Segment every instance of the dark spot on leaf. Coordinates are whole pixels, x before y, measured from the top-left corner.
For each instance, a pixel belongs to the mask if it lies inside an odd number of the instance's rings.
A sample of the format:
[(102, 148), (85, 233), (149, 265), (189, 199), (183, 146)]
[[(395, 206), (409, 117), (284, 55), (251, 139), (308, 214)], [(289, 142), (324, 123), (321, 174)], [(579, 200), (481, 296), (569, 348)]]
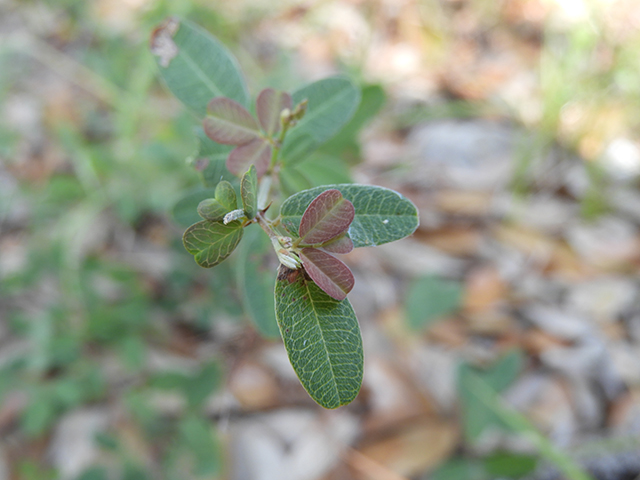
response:
[(172, 17), (164, 22), (153, 31), (151, 36), (150, 47), (152, 53), (158, 57), (158, 62), (162, 68), (167, 68), (168, 67), (172, 59), (178, 55), (179, 50), (173, 39), (179, 27), (179, 22), (176, 18)]
[(289, 333), (289, 328), (288, 328), (284, 331), (287, 333)]
[(303, 296), (302, 298), (305, 302), (307, 300), (307, 296)]

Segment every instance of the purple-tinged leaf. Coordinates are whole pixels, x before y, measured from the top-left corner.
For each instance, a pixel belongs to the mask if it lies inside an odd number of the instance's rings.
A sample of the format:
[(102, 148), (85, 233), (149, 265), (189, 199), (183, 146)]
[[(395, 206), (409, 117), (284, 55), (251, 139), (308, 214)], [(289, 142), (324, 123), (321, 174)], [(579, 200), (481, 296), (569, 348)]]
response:
[(256, 112), (261, 126), (267, 135), (272, 136), (280, 130), (280, 115), (283, 110), (292, 108), (292, 98), (288, 93), (268, 88), (261, 91), (256, 100)]
[(262, 177), (266, 172), (269, 166), (272, 150), (270, 144), (262, 138), (258, 138), (246, 144), (236, 147), (230, 154), (226, 161), (227, 169), (236, 176), (240, 176), (248, 169), (251, 164), (255, 165), (258, 178)]
[(303, 248), (299, 255), (304, 268), (308, 275), (323, 291), (336, 300), (343, 300), (352, 289), (355, 281), (352, 272), (342, 261), (323, 251), (315, 248)]
[(207, 115), (203, 121), (203, 127), (207, 136), (218, 143), (232, 145), (242, 145), (260, 137), (259, 128), (257, 123), (253, 116), (242, 105), (235, 101), (225, 97), (217, 97), (209, 102), (207, 109)]
[(354, 247), (353, 243), (347, 233), (343, 233), (345, 234), (339, 236), (324, 244), (320, 247), (325, 251), (330, 253), (341, 254), (346, 254), (352, 251)]
[(304, 212), (301, 219), (299, 228), (300, 244), (305, 245), (317, 245), (325, 243), (341, 234), (346, 232), (354, 218), (355, 214), (355, 210), (353, 204), (344, 198), (339, 190), (335, 189), (331, 189), (323, 192), (316, 197), (308, 206)]

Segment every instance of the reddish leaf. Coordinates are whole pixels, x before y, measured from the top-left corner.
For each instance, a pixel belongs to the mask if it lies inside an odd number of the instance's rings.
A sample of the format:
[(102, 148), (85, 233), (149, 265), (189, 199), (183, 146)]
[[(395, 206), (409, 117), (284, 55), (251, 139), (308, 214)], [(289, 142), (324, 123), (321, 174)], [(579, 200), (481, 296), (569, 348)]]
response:
[(353, 204), (342, 196), (341, 192), (336, 189), (330, 189), (325, 191), (317, 196), (309, 205), (304, 212), (301, 219), (299, 229), (299, 233), (302, 245), (316, 245), (325, 243), (343, 233), (346, 232), (354, 218), (355, 214), (355, 210)]
[(259, 137), (259, 128), (257, 122), (253, 117), (242, 105), (235, 101), (225, 97), (217, 97), (209, 102), (207, 109), (207, 115), (203, 121), (203, 127), (207, 136), (218, 143), (232, 145), (243, 145)]
[(271, 136), (279, 131), (280, 127), (280, 114), (285, 108), (292, 109), (292, 98), (288, 93), (268, 88), (261, 91), (256, 100), (256, 112), (261, 126), (267, 135)]
[(343, 300), (352, 289), (355, 281), (352, 272), (342, 261), (323, 251), (315, 248), (303, 248), (299, 255), (304, 268), (308, 275), (323, 291), (336, 300)]
[(246, 144), (236, 147), (230, 154), (226, 162), (227, 169), (236, 176), (241, 176), (248, 169), (251, 164), (255, 165), (258, 178), (266, 173), (270, 162), (272, 149), (269, 143), (262, 138), (258, 138)]
[(321, 248), (325, 251), (332, 253), (341, 254), (346, 254), (352, 251), (354, 247), (353, 243), (349, 236), (346, 233), (333, 239), (329, 243), (323, 244)]

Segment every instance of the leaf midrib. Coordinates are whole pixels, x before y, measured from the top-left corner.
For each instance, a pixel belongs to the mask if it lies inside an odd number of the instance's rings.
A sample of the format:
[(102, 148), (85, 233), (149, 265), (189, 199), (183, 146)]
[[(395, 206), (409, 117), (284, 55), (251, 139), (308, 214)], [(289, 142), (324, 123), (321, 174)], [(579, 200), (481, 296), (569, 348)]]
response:
[(320, 325), (318, 312), (317, 312), (313, 298), (313, 296), (309, 288), (307, 280), (303, 280), (304, 284), (310, 304), (314, 314), (316, 322), (320, 331), (320, 334), (322, 339), (322, 343), (331, 372), (331, 380), (332, 384), (337, 396), (339, 405), (343, 404), (342, 403), (342, 399), (338, 387), (336, 376), (329, 352), (327, 348), (323, 330)]

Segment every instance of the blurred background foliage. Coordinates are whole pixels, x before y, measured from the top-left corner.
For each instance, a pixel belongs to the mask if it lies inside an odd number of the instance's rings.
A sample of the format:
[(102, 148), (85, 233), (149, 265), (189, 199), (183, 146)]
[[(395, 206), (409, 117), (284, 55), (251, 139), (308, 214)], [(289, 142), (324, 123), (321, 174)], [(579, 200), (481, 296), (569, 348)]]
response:
[[(506, 120), (533, 132), (527, 148), (522, 149), (507, 191), (524, 198), (538, 188), (531, 176), (538, 158), (561, 146), (568, 157), (580, 156), (586, 173), (584, 194), (578, 198), (583, 218), (595, 221), (611, 211), (610, 186), (616, 182), (636, 186), (640, 165), (638, 134), (640, 126), (640, 6), (633, 0), (400, 0), (254, 1), (52, 0), (0, 0), (0, 449), (0, 479), (255, 478), (232, 472), (223, 430), (231, 411), (242, 418), (254, 402), (265, 410), (279, 407), (311, 408), (290, 385), (262, 405), (252, 389), (229, 392), (228, 374), (264, 342), (247, 321), (231, 264), (224, 263), (213, 274), (198, 267), (182, 247), (179, 207), (173, 220), (169, 213), (186, 193), (202, 188), (194, 161), (196, 120), (161, 86), (147, 40), (154, 27), (170, 14), (190, 19), (214, 34), (238, 56), (253, 95), (266, 85), (287, 89), (338, 71), (350, 74), (363, 88), (363, 103), (351, 124), (315, 155), (324, 160), (283, 186), (290, 191), (318, 184), (373, 179), (366, 167), (348, 171), (364, 159), (394, 180), (407, 168), (394, 152), (416, 125), (436, 119), (485, 117)], [(399, 308), (406, 318), (405, 335), (416, 336), (460, 308), (464, 294), (461, 280), (424, 275), (398, 279), (406, 293)], [(525, 454), (485, 453), (461, 447), (422, 467), (424, 473), (451, 457), (431, 479), (519, 477), (534, 468), (536, 459)], [(475, 399), (459, 373), (463, 440), (470, 445), (486, 424), (502, 422)], [(504, 390), (524, 366), (518, 348), (476, 376), (497, 392)], [(376, 144), (372, 135), (357, 135), (381, 111), (375, 125), (390, 141)], [(396, 478), (390, 470), (371, 468), (384, 478)]]

